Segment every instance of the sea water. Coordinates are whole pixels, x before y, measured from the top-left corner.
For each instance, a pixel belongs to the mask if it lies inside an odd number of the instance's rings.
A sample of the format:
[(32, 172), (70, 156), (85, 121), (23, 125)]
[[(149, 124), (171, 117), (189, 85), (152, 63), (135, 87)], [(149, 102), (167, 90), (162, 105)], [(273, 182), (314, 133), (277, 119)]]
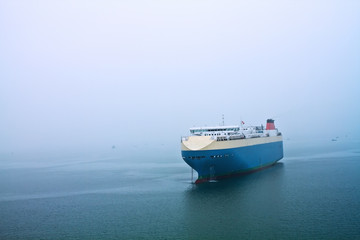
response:
[(360, 142), (355, 140), (341, 139), (336, 141), (324, 140), (303, 141), (284, 140), (285, 157), (273, 167), (241, 177), (197, 185), (191, 183), (191, 169), (182, 161), (179, 148), (165, 147), (140, 151), (135, 149), (127, 155), (123, 149), (111, 149), (100, 152), (61, 153), (49, 152), (27, 154), (15, 153), (5, 153), (0, 156), (0, 239), (360, 239)]

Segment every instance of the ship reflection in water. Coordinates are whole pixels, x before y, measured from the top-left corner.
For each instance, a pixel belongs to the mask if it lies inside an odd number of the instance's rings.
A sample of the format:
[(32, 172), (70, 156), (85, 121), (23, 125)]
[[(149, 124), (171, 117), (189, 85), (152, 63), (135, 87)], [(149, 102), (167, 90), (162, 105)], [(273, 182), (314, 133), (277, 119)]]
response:
[(257, 239), (360, 239), (360, 188), (358, 184), (360, 177), (358, 173), (360, 169), (360, 157), (357, 151), (342, 152), (342, 157), (329, 156), (305, 157), (281, 162), (268, 169), (238, 178), (212, 183), (194, 185), (185, 193), (185, 222), (189, 222), (188, 226), (190, 234), (196, 238)]
[(270, 236), (276, 236), (277, 226), (281, 226), (280, 222), (281, 208), (284, 200), (283, 195), (283, 191), (285, 168), (284, 164), (280, 162), (265, 170), (244, 176), (219, 181), (215, 183), (205, 183), (192, 186), (185, 194), (185, 221), (191, 236), (198, 239), (220, 239), (225, 237), (228, 239), (240, 239), (244, 238), (259, 239), (267, 238)]

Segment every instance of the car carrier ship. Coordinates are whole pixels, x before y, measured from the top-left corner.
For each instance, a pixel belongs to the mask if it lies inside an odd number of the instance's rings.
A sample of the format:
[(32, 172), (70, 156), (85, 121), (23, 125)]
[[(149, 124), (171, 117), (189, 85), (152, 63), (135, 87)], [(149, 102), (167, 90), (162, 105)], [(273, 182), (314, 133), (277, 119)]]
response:
[(243, 121), (241, 125), (206, 127), (198, 127), (190, 128), (190, 136), (181, 137), (181, 146), (182, 158), (191, 168), (196, 170), (198, 174), (198, 178), (194, 183), (199, 183), (214, 180), (250, 173), (256, 171), (272, 166), (278, 161), (283, 158), (283, 142), (281, 133), (275, 127), (273, 119), (267, 119), (266, 128), (264, 129), (263, 125), (259, 126), (252, 126), (244, 127)]

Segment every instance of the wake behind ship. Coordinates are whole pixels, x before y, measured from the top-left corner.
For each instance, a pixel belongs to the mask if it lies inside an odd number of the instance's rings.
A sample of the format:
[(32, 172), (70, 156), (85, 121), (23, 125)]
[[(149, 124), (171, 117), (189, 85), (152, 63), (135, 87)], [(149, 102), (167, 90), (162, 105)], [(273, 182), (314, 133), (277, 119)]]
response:
[(182, 158), (187, 164), (198, 172), (198, 178), (195, 183), (199, 183), (249, 173), (263, 169), (272, 165), (283, 158), (283, 145), (282, 136), (274, 124), (274, 120), (268, 118), (265, 130), (263, 126), (243, 127), (238, 125), (230, 126), (202, 127), (190, 128), (190, 136), (182, 137), (181, 142)]

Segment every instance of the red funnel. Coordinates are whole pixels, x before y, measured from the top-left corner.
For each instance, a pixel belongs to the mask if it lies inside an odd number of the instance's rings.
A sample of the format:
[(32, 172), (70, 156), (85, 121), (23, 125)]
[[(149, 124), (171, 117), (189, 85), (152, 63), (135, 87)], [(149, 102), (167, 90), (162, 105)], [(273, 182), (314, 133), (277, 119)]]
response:
[(272, 119), (267, 119), (266, 130), (275, 130), (274, 120)]

